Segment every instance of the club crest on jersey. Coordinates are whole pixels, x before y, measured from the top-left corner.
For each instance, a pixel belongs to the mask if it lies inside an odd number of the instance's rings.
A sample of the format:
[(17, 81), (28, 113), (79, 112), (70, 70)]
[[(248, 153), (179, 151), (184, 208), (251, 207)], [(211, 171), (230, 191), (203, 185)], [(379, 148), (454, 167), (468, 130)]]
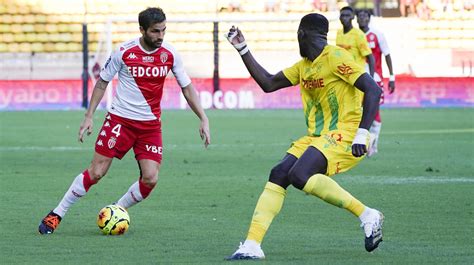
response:
[(153, 63), (154, 61), (154, 57), (152, 56), (143, 56), (142, 59), (144, 63)]
[(160, 55), (160, 59), (162, 63), (165, 63), (168, 59), (168, 54), (164, 52), (163, 51)]
[(115, 146), (116, 142), (116, 138), (115, 137), (111, 137), (108, 142), (108, 146), (110, 150), (111, 149)]

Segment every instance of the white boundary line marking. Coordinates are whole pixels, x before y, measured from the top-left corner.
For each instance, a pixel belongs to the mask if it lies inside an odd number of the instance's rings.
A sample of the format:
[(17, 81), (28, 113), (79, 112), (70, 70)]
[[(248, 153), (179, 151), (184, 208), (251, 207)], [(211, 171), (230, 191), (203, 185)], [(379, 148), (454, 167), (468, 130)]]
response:
[(365, 176), (361, 175), (351, 176), (350, 173), (335, 180), (345, 183), (364, 183), (377, 184), (392, 185), (415, 184), (436, 184), (459, 183), (470, 183), (474, 184), (474, 176), (465, 177), (449, 176), (390, 176)]
[(424, 130), (416, 130), (396, 131), (390, 131), (386, 132), (382, 131), (382, 137), (384, 134), (386, 135), (409, 134), (439, 134), (460, 133), (474, 133), (474, 128), (463, 128), (459, 129), (444, 129)]
[[(369, 184), (394, 185), (419, 184), (436, 184), (459, 183), (474, 184), (474, 176), (465, 177), (449, 176), (390, 176), (356, 175), (350, 175), (350, 171), (342, 176), (335, 177), (337, 182), (346, 183)], [(37, 146), (23, 147), (15, 146), (13, 147), (0, 147), (0, 152), (17, 151), (55, 151), (59, 152), (93, 150), (93, 147), (80, 147), (64, 146), (42, 147)], [(232, 145), (220, 145), (226, 148), (232, 146), (243, 146), (241, 145), (234, 144)], [(168, 147), (172, 149), (177, 148), (182, 148), (176, 145), (171, 145)], [(263, 146), (264, 144), (252, 145), (253, 146)], [(257, 178), (259, 176), (250, 176), (253, 178)], [(199, 145), (200, 149), (205, 147)], [(215, 176), (221, 178), (226, 176)], [(191, 146), (199, 146), (195, 144)], [(183, 145), (187, 147), (191, 145)]]
[[(74, 151), (93, 150), (94, 146), (83, 147), (79, 146), (0, 146), (0, 152), (17, 151), (56, 151), (61, 152)], [(258, 144), (254, 143), (232, 144), (213, 144), (208, 147), (210, 148), (226, 148), (249, 147), (253, 147), (276, 146), (285, 146), (290, 147), (291, 141), (286, 143), (278, 143)], [(170, 149), (181, 149), (185, 150), (192, 149), (204, 149), (204, 144), (165, 144), (163, 148)]]
[[(57, 151), (59, 152), (74, 151), (91, 150), (95, 147), (91, 146), (87, 147), (75, 146), (0, 146), (0, 152), (17, 151)], [(474, 133), (474, 128), (462, 128), (460, 129), (446, 129), (424, 130), (390, 131), (386, 132), (382, 131), (382, 137), (385, 135), (416, 134), (449, 134), (470, 133)], [(279, 146), (285, 146), (289, 147), (292, 141), (283, 141), (280, 143), (266, 143), (268, 144), (260, 143), (243, 143), (239, 144), (235, 143), (229, 144), (211, 144), (209, 148), (226, 148), (249, 147)], [(186, 149), (203, 148), (203, 144), (166, 144), (163, 146), (167, 149)]]

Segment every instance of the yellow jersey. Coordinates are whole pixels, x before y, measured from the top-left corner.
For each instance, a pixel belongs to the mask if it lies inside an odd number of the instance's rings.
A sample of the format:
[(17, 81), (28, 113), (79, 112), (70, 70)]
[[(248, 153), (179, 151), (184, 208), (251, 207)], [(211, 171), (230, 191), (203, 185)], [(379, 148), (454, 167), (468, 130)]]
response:
[(351, 53), (354, 59), (357, 63), (363, 67), (365, 67), (366, 60), (366, 56), (373, 53), (372, 52), (369, 46), (364, 32), (357, 28), (353, 28), (344, 35), (343, 29), (337, 30), (336, 45), (345, 49)]
[(362, 116), (362, 95), (364, 94), (353, 85), (356, 81), (365, 71), (363, 67), (355, 63), (351, 55), (344, 49), (331, 45), (327, 45), (319, 56), (313, 61), (304, 58), (292, 66), (283, 70), (283, 73), (290, 82), (294, 85), (300, 84), (300, 89), (307, 128), (309, 136), (319, 136), (333, 130), (357, 130)]

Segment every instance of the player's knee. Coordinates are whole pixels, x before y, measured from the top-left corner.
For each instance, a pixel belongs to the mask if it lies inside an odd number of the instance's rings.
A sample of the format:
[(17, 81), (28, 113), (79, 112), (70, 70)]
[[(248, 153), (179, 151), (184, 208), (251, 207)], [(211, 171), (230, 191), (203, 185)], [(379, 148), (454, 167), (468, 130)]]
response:
[(272, 168), (272, 169), (270, 172), (269, 181), (274, 182), (272, 183), (278, 182), (286, 178), (287, 178), (288, 172), (286, 172), (280, 164)]
[(105, 176), (106, 172), (102, 168), (92, 167), (88, 169), (91, 180), (98, 182), (101, 178)]
[(158, 173), (157, 171), (155, 172), (142, 172), (141, 181), (146, 185), (150, 187), (154, 187), (156, 184), (158, 180)]
[(289, 172), (288, 175), (289, 180), (292, 185), (298, 189), (302, 190), (304, 187), (307, 181), (308, 177), (306, 173), (298, 167), (292, 167)]

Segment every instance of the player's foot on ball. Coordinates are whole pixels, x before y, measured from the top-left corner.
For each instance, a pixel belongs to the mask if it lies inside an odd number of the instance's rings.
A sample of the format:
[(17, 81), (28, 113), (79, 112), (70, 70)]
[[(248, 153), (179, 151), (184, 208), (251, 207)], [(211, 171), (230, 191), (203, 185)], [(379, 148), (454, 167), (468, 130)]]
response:
[(260, 246), (256, 243), (247, 243), (248, 241), (243, 244), (241, 242), (240, 245), (238, 249), (230, 256), (226, 257), (225, 259), (230, 261), (233, 260), (260, 260), (265, 258), (264, 252), (262, 250)]
[(62, 219), (61, 217), (52, 211), (45, 217), (44, 217), (40, 224), (38, 228), (39, 233), (42, 234), (52, 234), (56, 228), (57, 228), (60, 223)]
[(378, 247), (379, 243), (383, 241), (382, 238), (382, 228), (384, 220), (384, 217), (382, 213), (376, 210), (370, 210), (372, 211), (368, 221), (361, 224), (365, 234), (365, 249), (369, 252), (373, 251)]

